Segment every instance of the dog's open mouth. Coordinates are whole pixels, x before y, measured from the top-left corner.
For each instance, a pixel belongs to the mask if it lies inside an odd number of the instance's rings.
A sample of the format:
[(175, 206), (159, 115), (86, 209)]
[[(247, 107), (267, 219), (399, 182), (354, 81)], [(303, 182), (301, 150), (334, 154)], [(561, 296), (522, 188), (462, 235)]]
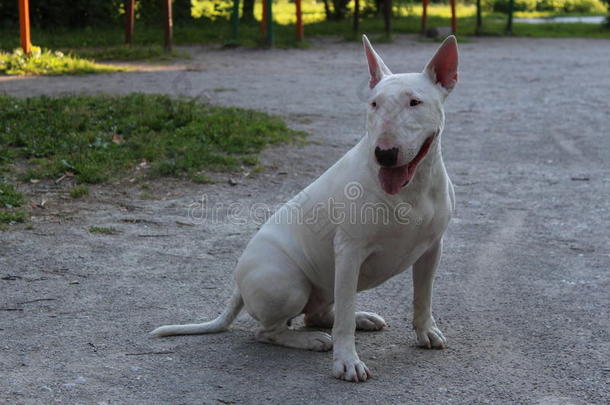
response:
[(382, 189), (387, 193), (391, 195), (397, 194), (412, 178), (415, 172), (417, 166), (427, 153), (435, 136), (431, 136), (425, 140), (415, 158), (408, 163), (402, 166), (389, 168), (385, 167), (380, 168), (378, 176)]

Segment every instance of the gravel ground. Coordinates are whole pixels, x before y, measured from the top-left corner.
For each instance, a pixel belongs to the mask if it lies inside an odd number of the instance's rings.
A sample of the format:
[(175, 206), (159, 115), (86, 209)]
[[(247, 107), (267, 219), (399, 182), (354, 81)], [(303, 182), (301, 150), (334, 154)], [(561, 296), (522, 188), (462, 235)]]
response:
[[(17, 227), (0, 235), (0, 403), (142, 404), (461, 403), (605, 404), (609, 402), (610, 352), (609, 292), (610, 154), (610, 41), (575, 39), (482, 39), (461, 44), (461, 82), (446, 104), (447, 123), (443, 141), (445, 161), (456, 188), (458, 212), (446, 235), (445, 251), (436, 281), (434, 314), (450, 345), (446, 351), (426, 351), (415, 347), (410, 324), (411, 281), (408, 272), (358, 297), (358, 308), (381, 313), (392, 327), (380, 332), (356, 334), (360, 355), (375, 375), (368, 383), (350, 385), (331, 376), (331, 354), (300, 351), (256, 343), (253, 337), (254, 321), (242, 314), (227, 334), (153, 339), (146, 333), (161, 324), (210, 319), (218, 314), (231, 293), (233, 266), (258, 224), (255, 220), (238, 221), (253, 203), (278, 204), (288, 199), (330, 166), (364, 134), (362, 91), (368, 79), (360, 44), (323, 40), (308, 50), (224, 50), (189, 48), (194, 57), (189, 63), (136, 73), (74, 77), (0, 78), (0, 91), (17, 96), (74, 92), (151, 92), (193, 97), (213, 103), (247, 107), (285, 116), (291, 126), (312, 133), (307, 145), (285, 145), (264, 152), (265, 173), (234, 175), (237, 184), (198, 185), (166, 180), (152, 183), (145, 199), (140, 186), (123, 179), (109, 186), (93, 187), (91, 196), (77, 202), (64, 197), (61, 183), (43, 182), (29, 187), (34, 202), (47, 201), (44, 209), (34, 207), (33, 228)], [(420, 70), (437, 45), (401, 36), (393, 43), (376, 46), (390, 68), (398, 72)], [(91, 225), (118, 228), (118, 235), (90, 234)], [(232, 217), (230, 203), (246, 209)]]

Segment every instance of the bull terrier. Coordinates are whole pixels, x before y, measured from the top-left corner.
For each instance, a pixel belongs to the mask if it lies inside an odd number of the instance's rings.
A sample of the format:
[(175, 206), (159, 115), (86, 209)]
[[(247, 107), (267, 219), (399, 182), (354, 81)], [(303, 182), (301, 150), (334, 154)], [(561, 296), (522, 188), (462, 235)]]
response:
[[(443, 103), (457, 82), (458, 54), (456, 38), (449, 35), (421, 73), (393, 74), (373, 48), (367, 38), (362, 36), (370, 75), (365, 136), (337, 162), (304, 190), (274, 213), (250, 241), (238, 262), (235, 272), (236, 288), (226, 309), (214, 320), (199, 324), (161, 326), (150, 333), (156, 336), (214, 333), (226, 330), (244, 306), (249, 314), (261, 324), (256, 336), (257, 341), (296, 348), (319, 351), (333, 350), (333, 375), (339, 379), (357, 382), (366, 381), (372, 374), (356, 352), (355, 330), (380, 330), (388, 325), (383, 318), (374, 313), (355, 311), (356, 292), (370, 289), (411, 267), (413, 282), (413, 325), (419, 345), (426, 348), (444, 349), (447, 342), (432, 316), (431, 303), (434, 276), (441, 256), (442, 238), (455, 208), (454, 192), (441, 156), (441, 137), (445, 120)], [(290, 320), (302, 314), (307, 328), (297, 331), (290, 328)], [(332, 328), (332, 335), (318, 329)]]

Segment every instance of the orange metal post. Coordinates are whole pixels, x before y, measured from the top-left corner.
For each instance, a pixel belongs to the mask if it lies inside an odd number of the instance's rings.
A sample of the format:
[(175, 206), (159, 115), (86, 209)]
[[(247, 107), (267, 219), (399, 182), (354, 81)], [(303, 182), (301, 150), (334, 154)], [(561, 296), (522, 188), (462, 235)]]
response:
[(301, 0), (295, 0), (296, 10), (296, 35), (297, 41), (302, 41), (304, 37), (304, 30), (302, 18), (302, 15)]
[(134, 32), (135, 10), (135, 0), (126, 0), (126, 11), (125, 16), (126, 14), (125, 38), (125, 43), (131, 46)]
[(25, 54), (29, 54), (31, 51), (30, 24), (29, 11), (29, 0), (19, 0), (20, 31), (21, 46)]
[(428, 1), (430, 0), (422, 0), (422, 7), (423, 5), (421, 24), (421, 34), (424, 35), (426, 34), (427, 26), (427, 9)]
[(266, 1), (268, 0), (262, 0), (262, 15), (260, 29), (262, 35), (265, 35), (267, 32), (267, 14), (266, 7), (267, 9)]
[(452, 0), (450, 1), (451, 5), (451, 14), (452, 12), (451, 23), (452, 33), (455, 34), (456, 34), (457, 28), (456, 9), (456, 0)]

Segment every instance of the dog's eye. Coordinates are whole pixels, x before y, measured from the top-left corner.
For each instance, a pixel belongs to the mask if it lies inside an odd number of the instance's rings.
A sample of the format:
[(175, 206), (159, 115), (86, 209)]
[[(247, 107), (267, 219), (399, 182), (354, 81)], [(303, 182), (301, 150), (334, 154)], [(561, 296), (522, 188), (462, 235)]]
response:
[(411, 99), (410, 102), (410, 106), (413, 107), (418, 105), (422, 103), (422, 101), (415, 99)]
[(377, 107), (377, 103), (374, 101), (372, 102), (370, 103), (372, 104), (370, 104), (372, 108), (376, 108)]

